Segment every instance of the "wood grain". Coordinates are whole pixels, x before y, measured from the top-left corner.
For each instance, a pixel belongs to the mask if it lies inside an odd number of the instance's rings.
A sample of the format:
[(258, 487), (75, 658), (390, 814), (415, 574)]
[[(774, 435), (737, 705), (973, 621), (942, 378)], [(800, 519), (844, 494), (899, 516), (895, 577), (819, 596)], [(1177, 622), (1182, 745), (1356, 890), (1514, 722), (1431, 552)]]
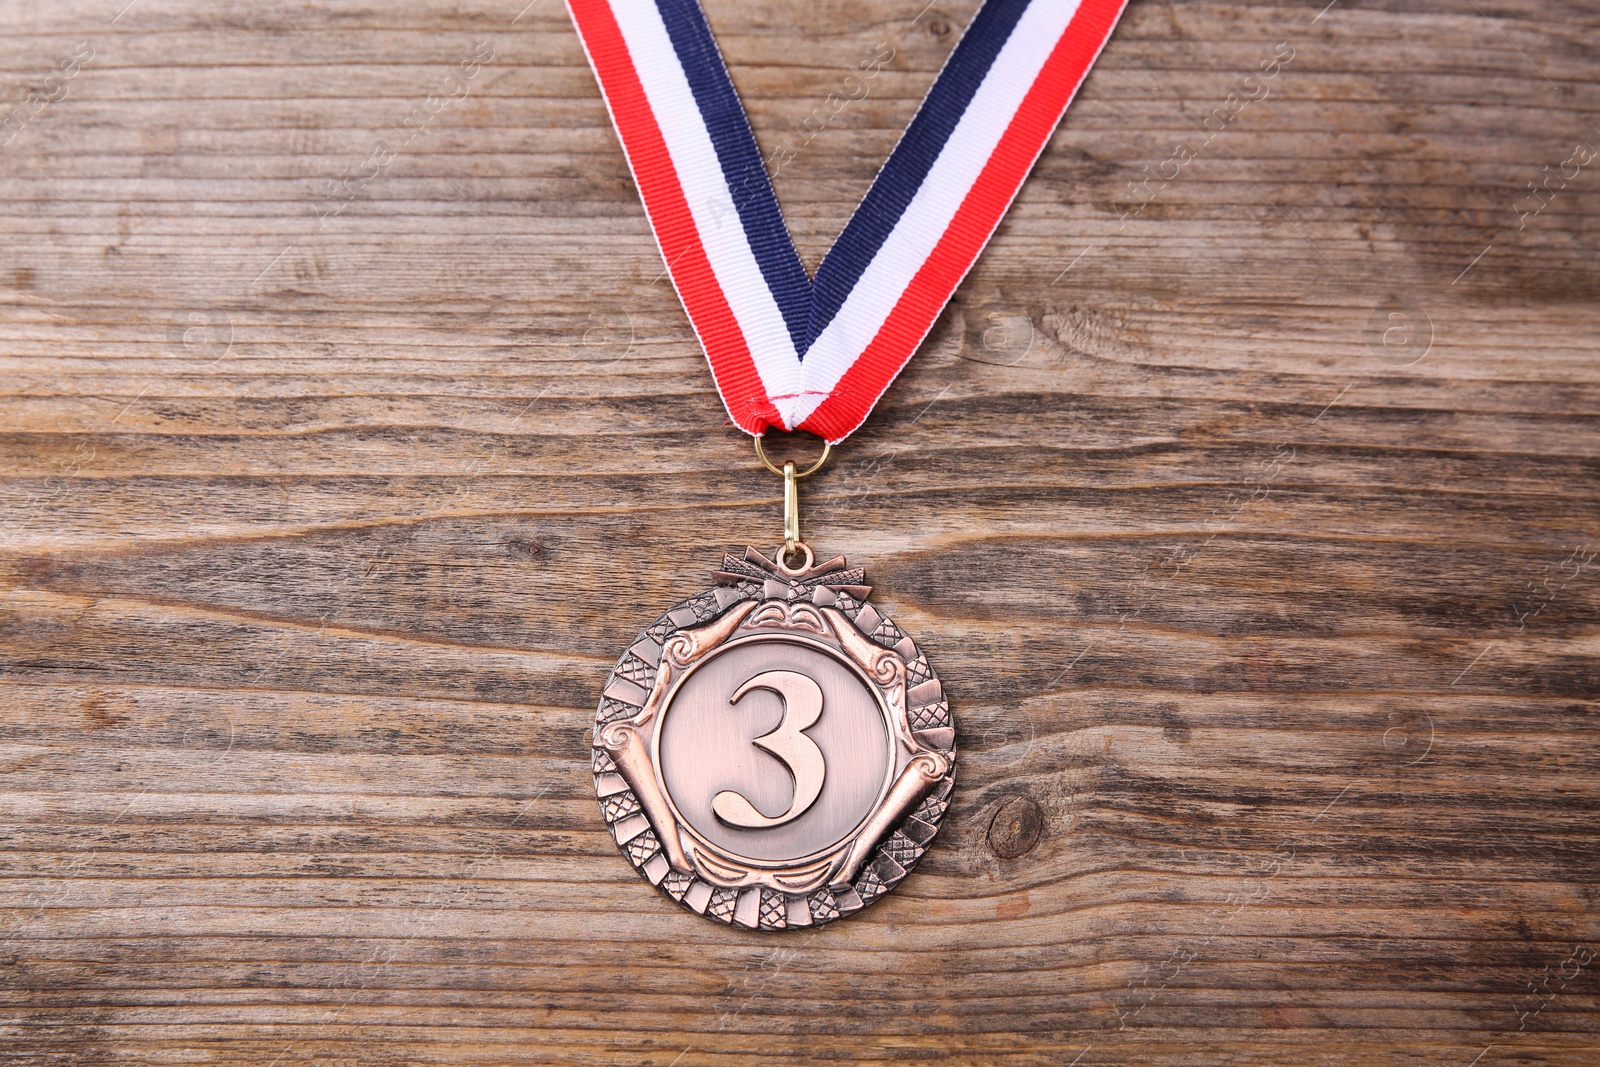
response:
[[(0, 577), (0, 1064), (738, 1064), (1589, 1065), (1600, 1061), (1599, 755), (1600, 191), (1600, 94), (1594, 6), (1569, 0), (1134, 3), (1007, 221), (917, 360), (805, 497), (809, 537), (866, 565), (877, 597), (928, 649), (955, 700), (962, 751), (955, 801), (935, 849), (898, 892), (855, 920), (773, 938), (688, 917), (636, 879), (601, 829), (586, 767), (595, 693), (617, 652), (658, 609), (704, 586), (722, 551), (777, 539), (779, 489), (729, 427), (661, 264), (574, 32), (555, 0), (410, 4), (90, 0), (0, 5)], [(973, 0), (825, 0), (811, 5), (706, 2), (765, 152), (790, 149), (777, 189), (808, 266), (821, 258), (976, 5)], [(882, 47), (894, 58), (864, 83), (845, 80)]]

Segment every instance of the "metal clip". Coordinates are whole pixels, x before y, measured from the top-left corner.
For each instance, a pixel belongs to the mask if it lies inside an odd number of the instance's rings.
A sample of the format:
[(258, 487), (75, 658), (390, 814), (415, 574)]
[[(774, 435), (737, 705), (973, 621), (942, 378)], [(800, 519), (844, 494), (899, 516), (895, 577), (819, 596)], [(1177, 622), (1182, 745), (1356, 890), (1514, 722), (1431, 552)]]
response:
[(783, 555), (784, 559), (793, 554), (801, 543), (799, 515), (798, 480), (810, 476), (822, 467), (831, 454), (831, 445), (825, 442), (821, 457), (809, 467), (802, 471), (792, 462), (786, 462), (781, 469), (774, 465), (765, 454), (762, 436), (756, 436), (754, 440), (756, 453), (763, 466), (770, 471), (784, 477), (784, 540)]

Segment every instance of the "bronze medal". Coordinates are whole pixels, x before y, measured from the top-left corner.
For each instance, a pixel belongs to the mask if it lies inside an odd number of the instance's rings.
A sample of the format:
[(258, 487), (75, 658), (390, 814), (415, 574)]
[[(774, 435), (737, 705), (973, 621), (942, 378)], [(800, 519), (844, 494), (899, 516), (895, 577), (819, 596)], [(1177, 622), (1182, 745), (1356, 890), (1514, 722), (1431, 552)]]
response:
[[(720, 922), (763, 931), (816, 925), (858, 911), (899, 883), (930, 846), (953, 789), (954, 728), (940, 682), (914, 641), (870, 603), (862, 569), (848, 567), (842, 556), (817, 565), (810, 549), (796, 539), (769, 557), (751, 547), (742, 558), (726, 555), (715, 586), (676, 605), (645, 629), (619, 660), (600, 699), (593, 744), (593, 771), (603, 817), (623, 854), (647, 880), (690, 910)], [(784, 469), (792, 496), (793, 465)]]

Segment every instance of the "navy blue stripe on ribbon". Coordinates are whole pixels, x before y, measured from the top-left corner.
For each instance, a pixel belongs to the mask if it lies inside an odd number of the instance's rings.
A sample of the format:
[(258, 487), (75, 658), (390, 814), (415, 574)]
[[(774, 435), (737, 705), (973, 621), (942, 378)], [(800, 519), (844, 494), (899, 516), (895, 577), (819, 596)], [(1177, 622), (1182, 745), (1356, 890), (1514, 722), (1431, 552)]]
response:
[(803, 351), (811, 345), (832, 320), (909, 205), (1027, 6), (1030, 0), (986, 0), (953, 52), (920, 108), (854, 214), (819, 267), (812, 287), (810, 316)]
[(790, 236), (748, 120), (697, 0), (657, 0), (657, 7), (708, 130), (740, 221), (759, 267), (790, 332), (797, 354), (805, 349), (812, 286)]

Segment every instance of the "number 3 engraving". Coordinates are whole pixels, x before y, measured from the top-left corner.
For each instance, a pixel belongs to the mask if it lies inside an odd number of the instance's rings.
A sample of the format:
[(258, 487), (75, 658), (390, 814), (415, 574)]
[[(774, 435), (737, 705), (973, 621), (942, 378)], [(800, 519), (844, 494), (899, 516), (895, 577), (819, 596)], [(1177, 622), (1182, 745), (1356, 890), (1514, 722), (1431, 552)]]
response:
[(776, 729), (751, 741), (782, 762), (794, 778), (794, 795), (787, 811), (775, 817), (764, 816), (742, 793), (730, 790), (719, 791), (713, 799), (713, 810), (725, 823), (744, 828), (769, 828), (786, 823), (800, 816), (815, 802), (823, 786), (826, 770), (823, 754), (815, 742), (803, 732), (817, 722), (824, 708), (821, 687), (810, 677), (794, 671), (772, 670), (756, 675), (742, 684), (729, 700), (736, 705), (748, 692), (763, 688), (778, 695), (783, 704), (783, 716)]

